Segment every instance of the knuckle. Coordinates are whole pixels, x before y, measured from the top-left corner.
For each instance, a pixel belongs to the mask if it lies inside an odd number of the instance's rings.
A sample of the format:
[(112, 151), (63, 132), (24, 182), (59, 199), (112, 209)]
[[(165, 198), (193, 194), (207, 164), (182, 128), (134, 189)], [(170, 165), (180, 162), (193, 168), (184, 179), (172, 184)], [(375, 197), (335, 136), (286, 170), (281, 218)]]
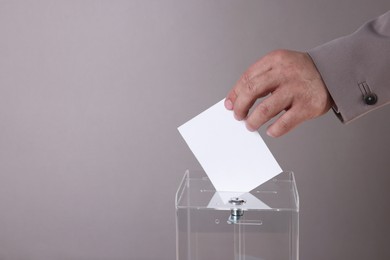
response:
[(241, 82), (245, 89), (246, 90), (250, 93), (254, 93), (256, 90), (256, 89), (255, 85), (248, 72), (246, 72), (242, 75), (241, 80)]
[(257, 107), (257, 112), (258, 112), (260, 116), (267, 117), (271, 114), (271, 106), (270, 108), (269, 104), (264, 103), (260, 103)]
[(287, 55), (287, 51), (283, 49), (277, 49), (279, 50), (275, 50), (270, 53), (270, 54), (274, 60), (279, 61), (284, 60)]
[(278, 122), (279, 124), (280, 132), (287, 132), (289, 129), (290, 131), (291, 125), (288, 119), (286, 118), (281, 118), (279, 122)]

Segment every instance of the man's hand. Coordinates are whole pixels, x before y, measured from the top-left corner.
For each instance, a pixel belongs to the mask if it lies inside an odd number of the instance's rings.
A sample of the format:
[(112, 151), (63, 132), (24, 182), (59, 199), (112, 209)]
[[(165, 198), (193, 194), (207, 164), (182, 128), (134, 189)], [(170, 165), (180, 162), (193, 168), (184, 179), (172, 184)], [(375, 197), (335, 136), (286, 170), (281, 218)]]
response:
[[(234, 110), (234, 115), (237, 120), (241, 120), (245, 119), (247, 128), (251, 131), (255, 131), (265, 123), (283, 111), (285, 111), (273, 124), (268, 127), (267, 134), (273, 137), (278, 137), (288, 132), (298, 125), (306, 120), (314, 118), (324, 114), (331, 108), (333, 102), (319, 73), (309, 55), (305, 53), (286, 50), (278, 50), (270, 53), (259, 60), (247, 70), (229, 93), (225, 101), (225, 107), (230, 110)], [(249, 109), (253, 106), (257, 99), (265, 97), (249, 114)]]

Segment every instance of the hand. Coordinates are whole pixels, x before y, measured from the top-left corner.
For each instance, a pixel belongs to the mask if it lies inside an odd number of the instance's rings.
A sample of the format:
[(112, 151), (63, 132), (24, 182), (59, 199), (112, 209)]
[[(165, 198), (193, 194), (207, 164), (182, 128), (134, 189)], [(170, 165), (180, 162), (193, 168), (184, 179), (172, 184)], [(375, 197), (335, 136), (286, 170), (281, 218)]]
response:
[[(314, 118), (324, 114), (331, 108), (333, 102), (325, 85), (319, 73), (309, 55), (305, 53), (286, 50), (278, 50), (270, 53), (259, 60), (247, 70), (229, 93), (225, 101), (225, 107), (230, 110), (234, 110), (234, 115), (237, 120), (246, 120), (246, 126), (251, 131), (255, 131), (268, 121), (283, 111), (285, 111), (273, 124), (268, 127), (267, 134), (273, 137), (278, 137), (288, 132), (298, 125), (306, 120)], [(266, 97), (254, 108), (248, 116), (249, 109), (253, 106), (257, 99), (262, 97)]]

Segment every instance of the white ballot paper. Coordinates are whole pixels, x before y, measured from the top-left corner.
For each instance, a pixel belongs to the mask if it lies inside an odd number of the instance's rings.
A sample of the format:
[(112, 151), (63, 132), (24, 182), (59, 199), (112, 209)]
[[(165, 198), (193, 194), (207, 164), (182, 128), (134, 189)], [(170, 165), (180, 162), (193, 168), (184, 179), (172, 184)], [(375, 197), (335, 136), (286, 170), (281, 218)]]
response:
[(233, 205), (228, 202), (233, 198), (239, 198), (245, 201), (245, 203), (241, 205), (235, 207), (245, 210), (250, 209), (254, 210), (255, 208), (256, 210), (263, 209), (270, 209), (270, 207), (259, 199), (250, 193), (246, 192), (247, 193), (237, 192), (226, 192), (219, 191), (215, 192), (208, 204), (208, 208), (223, 208), (230, 207)]
[(257, 131), (251, 132), (246, 129), (245, 122), (236, 120), (233, 115), (233, 112), (228, 110), (224, 107), (224, 99), (178, 128), (180, 133), (196, 157), (211, 181), (217, 191), (248, 192), (282, 172), (283, 171)]

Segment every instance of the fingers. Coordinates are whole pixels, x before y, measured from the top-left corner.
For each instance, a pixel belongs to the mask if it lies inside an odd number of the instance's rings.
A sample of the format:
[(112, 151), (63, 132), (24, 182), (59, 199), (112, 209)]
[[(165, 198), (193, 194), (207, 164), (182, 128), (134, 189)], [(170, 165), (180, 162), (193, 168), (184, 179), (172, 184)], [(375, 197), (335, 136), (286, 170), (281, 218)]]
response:
[[(230, 110), (234, 110), (234, 115), (236, 119), (241, 120), (246, 119), (246, 124), (248, 129), (253, 131), (259, 128), (265, 123), (280, 113), (286, 110), (268, 129), (268, 134), (275, 137), (280, 136), (288, 132), (296, 126), (306, 120), (314, 118), (325, 113), (330, 109), (332, 101), (324, 83), (319, 73), (310, 57), (305, 53), (284, 50), (280, 50), (269, 53), (247, 70), (229, 93), (225, 101), (225, 107)], [(249, 111), (258, 98), (264, 97), (270, 95), (252, 110), (249, 116)]]
[(281, 112), (291, 107), (292, 101), (292, 97), (285, 92), (281, 91), (275, 91), (274, 93), (257, 105), (251, 113), (246, 120), (246, 125), (249, 131), (254, 131), (261, 127), (265, 123), (274, 117)]
[(267, 135), (271, 136), (272, 137), (278, 137), (283, 135), (287, 133), (301, 123), (305, 121), (306, 117), (302, 114), (299, 108), (297, 108), (293, 107), (280, 116), (274, 123), (267, 128)]
[(250, 69), (244, 74), (233, 88), (228, 94), (225, 100), (225, 107), (230, 110), (234, 110), (234, 115), (236, 119), (240, 120), (245, 119), (247, 115), (249, 110), (253, 105), (257, 99), (263, 97), (267, 95), (275, 89), (277, 84), (276, 79), (278, 79), (271, 74), (273, 74), (272, 70), (262, 72), (254, 71)]

